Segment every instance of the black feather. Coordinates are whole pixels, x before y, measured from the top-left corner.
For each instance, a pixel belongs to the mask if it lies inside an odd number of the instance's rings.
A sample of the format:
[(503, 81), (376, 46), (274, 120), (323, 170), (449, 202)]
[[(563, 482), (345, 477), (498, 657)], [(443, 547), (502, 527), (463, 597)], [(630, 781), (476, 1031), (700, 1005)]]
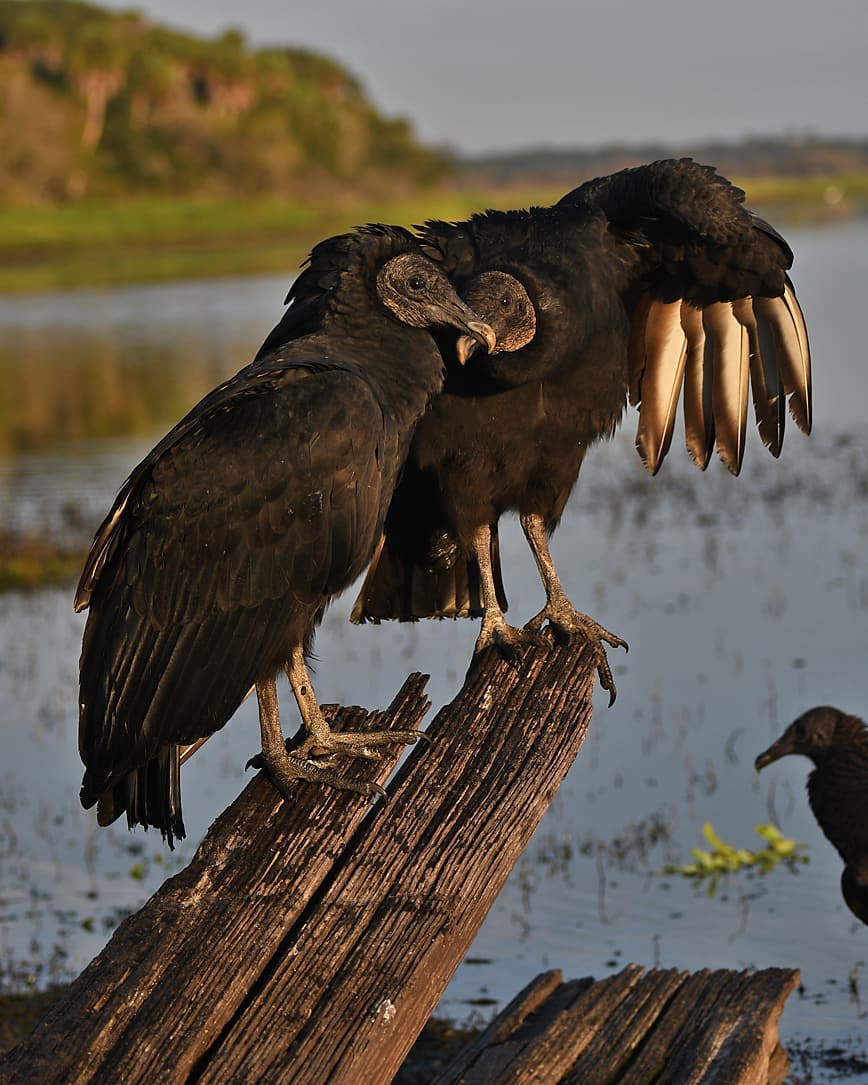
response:
[(414, 236), (397, 227), (371, 226), (317, 245), (290, 293), (290, 306), (254, 363), (208, 394), (156, 446), (132, 472), (96, 537), (76, 593), (76, 608), (90, 607), (80, 662), (80, 753), (86, 767), (80, 799), (87, 808), (98, 802), (101, 824), (126, 811), (129, 823), (158, 826), (170, 844), (184, 835), (179, 782), (179, 748), (223, 728), (254, 684), (273, 677), (295, 646), (310, 644), (315, 621), (331, 597), (359, 576), (374, 552), (414, 425), (442, 381), (442, 358), (427, 327), (403, 322), (379, 299), (377, 273), (389, 258), (412, 252), (431, 270), (436, 298), (467, 312), (444, 275), (421, 257)]
[[(536, 334), (525, 347), (488, 356), (478, 350), (465, 369), (450, 365), (446, 385), (416, 430), (407, 467), (386, 522), (386, 538), (353, 610), (354, 620), (416, 617), (445, 614), (437, 599), (462, 594), (474, 570), (472, 541), (485, 524), (495, 525), (508, 510), (541, 518), (550, 533), (557, 526), (589, 446), (612, 434), (622, 418), (627, 391), (640, 408), (640, 450), (650, 471), (657, 472), (666, 453), (686, 360), (685, 407), (688, 445), (696, 463), (705, 468), (716, 439), (732, 471), (738, 471), (744, 449), (747, 376), (746, 335), (729, 302), (760, 297), (772, 316), (760, 322), (793, 341), (801, 332), (783, 297), (793, 253), (778, 232), (743, 207), (744, 193), (706, 166), (685, 159), (661, 161), (588, 182), (568, 194), (554, 207), (480, 214), (460, 223), (429, 222), (421, 229), (422, 248), (440, 262), (463, 290), (489, 270), (506, 271), (518, 280), (534, 303)], [(774, 397), (785, 386), (797, 417), (808, 427), (810, 419), (810, 369), (806, 337), (796, 353), (777, 345), (753, 365), (754, 394)], [(784, 427), (774, 403), (757, 407), (764, 441), (778, 454)], [(446, 538), (458, 556), (450, 565), (451, 591), (443, 583), (444, 569), (431, 567), (431, 541)], [(683, 336), (668, 309), (665, 324), (671, 334), (657, 335), (663, 305), (681, 304)], [(715, 332), (704, 329), (699, 309), (719, 305)], [(474, 613), (467, 599), (457, 613)]]

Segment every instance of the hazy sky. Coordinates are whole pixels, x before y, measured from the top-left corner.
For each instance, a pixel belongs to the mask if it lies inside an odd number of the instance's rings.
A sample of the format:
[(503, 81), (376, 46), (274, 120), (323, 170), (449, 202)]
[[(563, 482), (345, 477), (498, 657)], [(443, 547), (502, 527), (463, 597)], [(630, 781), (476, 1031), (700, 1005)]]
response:
[(254, 44), (290, 44), (311, 47), (343, 61), (360, 79), (375, 102), (389, 114), (407, 115), (423, 140), (448, 144), (467, 152), (544, 145), (592, 146), (604, 141), (691, 141), (783, 132), (862, 135), (868, 134), (868, 4), (863, 0), (730, 0), (709, 5), (701, 0), (653, 0), (646, 4), (617, 0), (349, 0), (307, 0), (302, 4), (273, 0), (108, 0), (108, 7), (137, 8), (157, 20), (212, 36), (229, 25), (240, 26)]

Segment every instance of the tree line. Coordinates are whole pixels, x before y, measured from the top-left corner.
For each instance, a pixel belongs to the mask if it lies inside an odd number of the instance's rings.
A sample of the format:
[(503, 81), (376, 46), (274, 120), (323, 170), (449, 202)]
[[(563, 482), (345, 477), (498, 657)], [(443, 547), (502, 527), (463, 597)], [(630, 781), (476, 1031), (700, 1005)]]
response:
[(251, 49), (240, 30), (228, 30), (211, 40), (156, 25), (136, 11), (116, 13), (76, 0), (0, 0), (0, 140), (5, 149), (0, 164), (0, 203), (50, 203), (133, 194), (262, 195), (300, 196), (314, 190), (335, 195), (346, 189), (373, 191), (386, 174), (397, 191), (435, 180), (450, 168), (447, 156), (419, 145), (406, 118), (386, 118), (374, 107), (358, 80), (335, 61), (306, 49), (284, 47)]

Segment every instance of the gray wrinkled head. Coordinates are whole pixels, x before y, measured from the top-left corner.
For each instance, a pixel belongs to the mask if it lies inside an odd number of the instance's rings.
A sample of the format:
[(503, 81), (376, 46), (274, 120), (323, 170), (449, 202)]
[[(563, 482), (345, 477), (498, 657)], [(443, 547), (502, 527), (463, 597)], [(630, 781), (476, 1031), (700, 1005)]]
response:
[(416, 327), (448, 326), (468, 334), (476, 342), (481, 343), (491, 350), (496, 346), (496, 335), (458, 295), (445, 273), (421, 253), (407, 252), (393, 257), (385, 262), (378, 272), (376, 282), (378, 295), (384, 304), (402, 323)]
[[(511, 353), (520, 349), (533, 340), (536, 330), (536, 312), (524, 285), (512, 275), (501, 271), (489, 271), (474, 277), (461, 293), (469, 306), (494, 329), (497, 339), (496, 350), (490, 350), (490, 354)], [(458, 358), (463, 364), (476, 348), (477, 343), (467, 337), (460, 337), (457, 344)]]

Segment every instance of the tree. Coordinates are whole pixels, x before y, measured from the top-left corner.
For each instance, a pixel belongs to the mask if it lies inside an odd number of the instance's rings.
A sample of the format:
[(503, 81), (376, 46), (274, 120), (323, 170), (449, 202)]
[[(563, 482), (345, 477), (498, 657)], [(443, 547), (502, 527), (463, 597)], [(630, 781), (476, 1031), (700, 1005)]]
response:
[(123, 86), (125, 78), (125, 65), (124, 48), (107, 25), (92, 24), (84, 26), (79, 34), (73, 39), (67, 52), (66, 65), (67, 74), (84, 101), (85, 109), (85, 122), (80, 141), (82, 149), (88, 153), (94, 151), (99, 144), (104, 129), (106, 108), (109, 101)]

